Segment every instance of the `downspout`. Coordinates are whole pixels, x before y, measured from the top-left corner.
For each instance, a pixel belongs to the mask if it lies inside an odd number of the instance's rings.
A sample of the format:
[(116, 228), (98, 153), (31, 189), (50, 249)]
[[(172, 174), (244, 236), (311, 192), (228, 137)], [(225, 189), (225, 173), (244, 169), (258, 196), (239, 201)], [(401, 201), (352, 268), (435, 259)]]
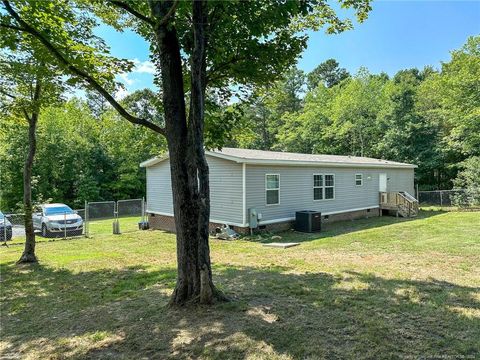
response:
[(246, 162), (242, 163), (242, 223), (244, 227), (247, 227), (246, 214)]

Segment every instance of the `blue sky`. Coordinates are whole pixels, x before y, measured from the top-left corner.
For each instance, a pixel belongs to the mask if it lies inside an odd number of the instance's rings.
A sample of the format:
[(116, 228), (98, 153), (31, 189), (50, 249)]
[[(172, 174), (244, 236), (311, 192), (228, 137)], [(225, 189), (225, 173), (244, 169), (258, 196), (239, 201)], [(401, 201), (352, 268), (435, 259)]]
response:
[(299, 67), (306, 71), (311, 71), (316, 65), (329, 58), (334, 58), (344, 67), (354, 74), (360, 66), (365, 66), (373, 73), (384, 71), (391, 75), (401, 69), (415, 67), (422, 68), (426, 65), (440, 67), (440, 61), (449, 61), (449, 52), (462, 46), (470, 35), (480, 34), (480, 1), (379, 1), (373, 3), (373, 9), (368, 18), (363, 24), (355, 24), (355, 29), (336, 35), (327, 35), (321, 32), (311, 33), (308, 45), (299, 62)]
[[(414, 67), (422, 68), (428, 64), (439, 68), (441, 61), (449, 60), (449, 52), (462, 46), (465, 42), (468, 36), (480, 34), (480, 1), (378, 1), (373, 3), (373, 9), (366, 21), (361, 24), (355, 23), (354, 29), (337, 35), (326, 35), (323, 31), (309, 33), (309, 42), (298, 63), (298, 67), (306, 71), (311, 71), (315, 66), (329, 58), (334, 58), (351, 73), (355, 73), (361, 66), (365, 66), (373, 73), (384, 71), (391, 75), (401, 69)], [(113, 55), (121, 58), (136, 59), (138, 63), (137, 70), (129, 74), (122, 75), (122, 79), (128, 92), (145, 87), (152, 87), (153, 69), (148, 57), (149, 51), (148, 44), (135, 34), (130, 32), (120, 34), (109, 28), (102, 26), (98, 33), (109, 43)]]

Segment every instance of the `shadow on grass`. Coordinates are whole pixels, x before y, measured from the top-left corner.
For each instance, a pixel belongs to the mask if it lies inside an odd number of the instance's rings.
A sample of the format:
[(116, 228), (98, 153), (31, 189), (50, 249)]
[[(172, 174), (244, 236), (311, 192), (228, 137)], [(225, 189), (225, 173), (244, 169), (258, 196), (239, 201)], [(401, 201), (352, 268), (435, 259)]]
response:
[[(271, 239), (271, 236), (264, 237), (260, 237), (262, 243), (279, 242), (304, 242), (309, 241), (361, 231), (408, 222), (416, 222), (416, 221), (447, 213), (444, 211), (420, 211), (419, 215), (414, 218), (406, 218), (391, 216), (387, 216), (375, 217), (341, 221), (328, 224), (329, 223), (322, 223), (322, 231), (315, 233), (304, 233), (291, 230), (280, 233), (279, 234), (283, 239)], [(258, 236), (253, 235), (251, 238), (254, 242), (259, 240)], [(246, 237), (247, 241), (250, 237)]]
[(76, 273), (44, 267), (19, 268), (9, 264), (2, 269), (2, 354), (3, 358), (32, 356), (68, 358), (182, 358), (243, 359), (250, 356), (262, 358), (363, 358), (428, 357), (449, 355), (474, 357), (480, 352), (479, 289), (435, 280), (421, 281), (385, 278), (363, 273), (347, 272), (335, 275), (323, 273), (294, 274), (289, 268), (215, 267), (215, 280), (223, 290), (234, 297), (234, 301), (209, 307), (191, 307), (172, 309), (165, 306), (175, 281), (175, 271), (169, 268), (157, 270), (140, 266), (115, 270), (100, 270)]

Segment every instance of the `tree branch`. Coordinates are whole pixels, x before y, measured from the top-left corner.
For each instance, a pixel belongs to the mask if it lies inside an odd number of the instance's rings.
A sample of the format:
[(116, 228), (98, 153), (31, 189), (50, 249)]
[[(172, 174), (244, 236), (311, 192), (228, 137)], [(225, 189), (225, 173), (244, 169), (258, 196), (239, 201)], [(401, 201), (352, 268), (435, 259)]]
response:
[(24, 31), (24, 29), (13, 25), (8, 24), (0, 23), (0, 27), (4, 27), (5, 28), (14, 30), (19, 31)]
[(160, 26), (165, 25), (169, 19), (173, 14), (174, 13), (179, 2), (179, 0), (175, 0), (173, 4), (166, 14), (165, 15), (158, 23), (157, 25)]
[(116, 101), (112, 95), (102, 87), (100, 83), (87, 73), (69, 62), (67, 58), (63, 56), (57, 48), (38, 31), (23, 20), (15, 11), (7, 0), (3, 0), (3, 3), (7, 11), (21, 26), (21, 31), (26, 32), (38, 39), (57, 60), (64, 67), (73, 74), (85, 80), (89, 84), (106, 99), (119, 114), (131, 123), (144, 126), (152, 130), (165, 136), (165, 129), (145, 119), (136, 117), (131, 114)]
[(122, 1), (116, 0), (110, 0), (110, 3), (125, 10), (126, 11), (140, 20), (145, 22), (154, 27), (155, 23), (151, 18), (142, 14), (134, 9), (129, 5)]
[(25, 111), (27, 110), (23, 108), (22, 110), (26, 119), (29, 124), (32, 120), (27, 111)]
[(5, 90), (0, 89), (0, 93), (12, 99), (16, 99), (17, 98), (13, 95), (9, 93), (4, 91)]

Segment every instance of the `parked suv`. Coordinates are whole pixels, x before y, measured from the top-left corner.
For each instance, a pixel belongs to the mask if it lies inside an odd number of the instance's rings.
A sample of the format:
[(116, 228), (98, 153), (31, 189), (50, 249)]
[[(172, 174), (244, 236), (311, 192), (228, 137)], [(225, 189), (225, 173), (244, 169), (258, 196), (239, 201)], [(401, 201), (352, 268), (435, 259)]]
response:
[(33, 214), (33, 224), (35, 230), (40, 230), (43, 237), (49, 237), (55, 234), (64, 234), (66, 230), (68, 235), (80, 235), (83, 231), (83, 220), (75, 211), (65, 204), (56, 203), (54, 204), (47, 204), (41, 205), (41, 211)]
[(12, 225), (2, 212), (0, 210), (0, 240), (3, 241), (7, 241), (12, 239)]

